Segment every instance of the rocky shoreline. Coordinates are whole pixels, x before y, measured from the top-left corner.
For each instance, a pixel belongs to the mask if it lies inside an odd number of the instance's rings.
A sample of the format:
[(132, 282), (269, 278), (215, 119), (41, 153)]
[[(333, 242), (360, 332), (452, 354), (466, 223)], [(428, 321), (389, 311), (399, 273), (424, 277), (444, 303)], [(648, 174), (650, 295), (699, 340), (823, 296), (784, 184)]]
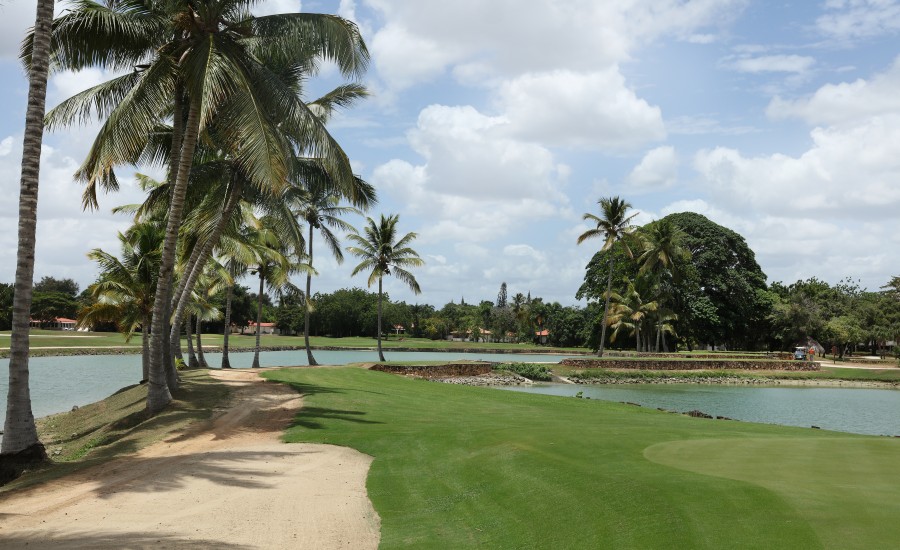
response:
[(490, 373), (473, 376), (461, 376), (442, 378), (429, 378), (431, 381), (451, 384), (484, 387), (495, 386), (527, 386), (535, 384), (529, 379), (514, 373), (506, 372), (492, 372)]
[(585, 385), (655, 384), (680, 384), (754, 386), (801, 386), (824, 387), (864, 388), (875, 389), (900, 389), (900, 383), (877, 381), (852, 381), (836, 379), (794, 379), (761, 377), (747, 378), (722, 377), (686, 378), (675, 377), (647, 378), (602, 378), (585, 380), (576, 378), (560, 377), (567, 383)]

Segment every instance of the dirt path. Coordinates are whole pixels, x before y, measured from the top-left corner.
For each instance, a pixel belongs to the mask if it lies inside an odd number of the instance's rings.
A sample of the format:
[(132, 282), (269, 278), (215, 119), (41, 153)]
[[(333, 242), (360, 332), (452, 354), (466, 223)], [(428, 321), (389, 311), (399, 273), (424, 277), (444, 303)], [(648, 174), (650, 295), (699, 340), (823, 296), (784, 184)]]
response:
[(212, 371), (212, 375), (235, 387), (233, 400), (228, 407), (202, 426), (131, 455), (42, 486), (0, 498), (0, 548), (342, 548), (357, 549), (378, 547), (380, 521), (366, 495), (365, 482), (371, 457), (347, 448), (327, 445), (285, 444), (278, 439), (302, 401), (289, 387), (261, 380), (255, 371)]

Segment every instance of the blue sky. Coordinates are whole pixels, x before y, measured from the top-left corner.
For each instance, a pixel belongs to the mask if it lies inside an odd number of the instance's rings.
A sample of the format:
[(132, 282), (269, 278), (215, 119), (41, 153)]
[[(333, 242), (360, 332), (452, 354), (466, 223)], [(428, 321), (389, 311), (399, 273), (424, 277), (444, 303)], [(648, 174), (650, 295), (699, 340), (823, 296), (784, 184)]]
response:
[[(377, 187), (382, 202), (368, 215), (399, 212), (402, 230), (419, 233), (415, 246), (428, 263), (416, 273), (424, 294), (416, 297), (393, 280), (385, 285), (393, 298), (442, 305), (451, 300), (493, 300), (505, 280), (511, 295), (519, 291), (572, 305), (585, 265), (600, 242), (575, 245), (584, 212), (596, 212), (597, 198), (618, 194), (633, 204), (641, 224), (673, 212), (696, 211), (744, 235), (770, 281), (792, 282), (812, 275), (833, 283), (848, 276), (875, 290), (899, 271), (896, 260), (900, 186), (900, 0), (844, 0), (777, 2), (738, 0), (518, 1), (346, 0), (339, 2), (278, 0), (259, 4), (260, 14), (300, 10), (338, 13), (359, 23), (373, 59), (365, 81), (373, 97), (332, 119), (331, 127), (361, 175)], [(128, 220), (108, 213), (111, 207), (141, 199), (128, 178), (120, 194), (102, 198), (100, 212), (80, 212), (80, 187), (70, 180), (97, 128), (87, 127), (47, 135), (42, 171), (36, 276), (74, 277), (84, 288), (97, 274), (84, 255), (93, 246), (117, 251), (116, 231), (128, 226)], [(7, 199), (0, 206), (0, 281), (13, 281), (17, 186), (27, 84), (15, 57), (21, 35), (33, 19), (34, 2), (10, 0), (0, 5), (0, 184)], [(352, 257), (341, 266), (322, 256), (314, 289), (325, 291), (366, 284), (364, 278), (351, 279)], [(54, 75), (49, 86), (49, 106), (106, 77), (99, 71)], [(327, 65), (308, 88), (310, 99), (341, 82)]]

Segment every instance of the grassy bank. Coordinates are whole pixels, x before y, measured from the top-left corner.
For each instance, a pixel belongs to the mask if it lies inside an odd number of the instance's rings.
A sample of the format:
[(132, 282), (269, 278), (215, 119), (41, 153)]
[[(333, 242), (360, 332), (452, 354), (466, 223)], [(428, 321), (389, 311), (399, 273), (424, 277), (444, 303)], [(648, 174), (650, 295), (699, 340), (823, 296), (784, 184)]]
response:
[(451, 548), (605, 548), (851, 548), (892, 547), (899, 538), (900, 482), (894, 471), (900, 457), (900, 440), (858, 436), (792, 428), (691, 418), (606, 402), (525, 394), (433, 383), (352, 368), (335, 369), (286, 369), (265, 374), (272, 379), (288, 382), (305, 395), (304, 406), (286, 435), (287, 441), (310, 441), (350, 446), (375, 457), (368, 481), (368, 492), (382, 519), (382, 547)]
[[(42, 330), (32, 330), (30, 345), (32, 350), (44, 350), (46, 354), (59, 353), (77, 353), (92, 348), (102, 348), (106, 347), (125, 348), (132, 353), (139, 353), (141, 349), (141, 337), (138, 333), (126, 344), (123, 336), (117, 333), (88, 333)], [(423, 338), (399, 338), (395, 336), (382, 340), (383, 349), (436, 350), (458, 351), (469, 350), (496, 350), (506, 352), (549, 353), (588, 353), (587, 348), (557, 348), (527, 344), (475, 342), (452, 342), (440, 340), (436, 341)], [(362, 337), (334, 338), (323, 337), (310, 337), (311, 346), (318, 349), (375, 349), (377, 344), (376, 338)], [(305, 344), (303, 336), (261, 335), (261, 346), (268, 348), (303, 348)], [(229, 345), (232, 350), (253, 349), (255, 345), (255, 334), (234, 334), (229, 337)], [(220, 347), (223, 343), (223, 336), (219, 334), (203, 334), (202, 339), (204, 347)], [(0, 348), (9, 348), (10, 331), (0, 332)], [(51, 348), (64, 348), (59, 351)]]
[(144, 411), (147, 394), (146, 386), (138, 385), (127, 387), (101, 401), (84, 406), (72, 411), (49, 416), (37, 420), (39, 435), (53, 461), (40, 470), (31, 472), (1, 488), (0, 492), (53, 479), (94, 464), (133, 452), (181, 431), (195, 421), (209, 418), (214, 407), (221, 405), (228, 398), (228, 389), (211, 378), (206, 371), (184, 371), (182, 375), (183, 382), (175, 396), (171, 406), (151, 419), (147, 419)]
[(658, 381), (680, 380), (686, 383), (706, 381), (725, 381), (810, 380), (835, 380), (859, 382), (877, 382), (895, 385), (900, 384), (900, 368), (874, 370), (845, 368), (829, 366), (822, 366), (820, 371), (771, 371), (705, 370), (678, 371), (583, 369), (553, 365), (554, 374), (586, 382), (601, 383), (608, 382), (613, 383), (627, 381), (652, 383)]

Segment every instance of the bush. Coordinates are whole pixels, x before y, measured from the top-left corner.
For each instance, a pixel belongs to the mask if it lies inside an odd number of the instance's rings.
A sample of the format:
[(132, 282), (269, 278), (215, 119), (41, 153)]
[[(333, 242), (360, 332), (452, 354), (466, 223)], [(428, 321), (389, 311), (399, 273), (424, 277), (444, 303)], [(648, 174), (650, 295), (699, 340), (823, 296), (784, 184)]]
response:
[(513, 372), (531, 380), (540, 381), (550, 381), (552, 378), (550, 369), (545, 365), (525, 363), (502, 363), (493, 366), (493, 370)]

